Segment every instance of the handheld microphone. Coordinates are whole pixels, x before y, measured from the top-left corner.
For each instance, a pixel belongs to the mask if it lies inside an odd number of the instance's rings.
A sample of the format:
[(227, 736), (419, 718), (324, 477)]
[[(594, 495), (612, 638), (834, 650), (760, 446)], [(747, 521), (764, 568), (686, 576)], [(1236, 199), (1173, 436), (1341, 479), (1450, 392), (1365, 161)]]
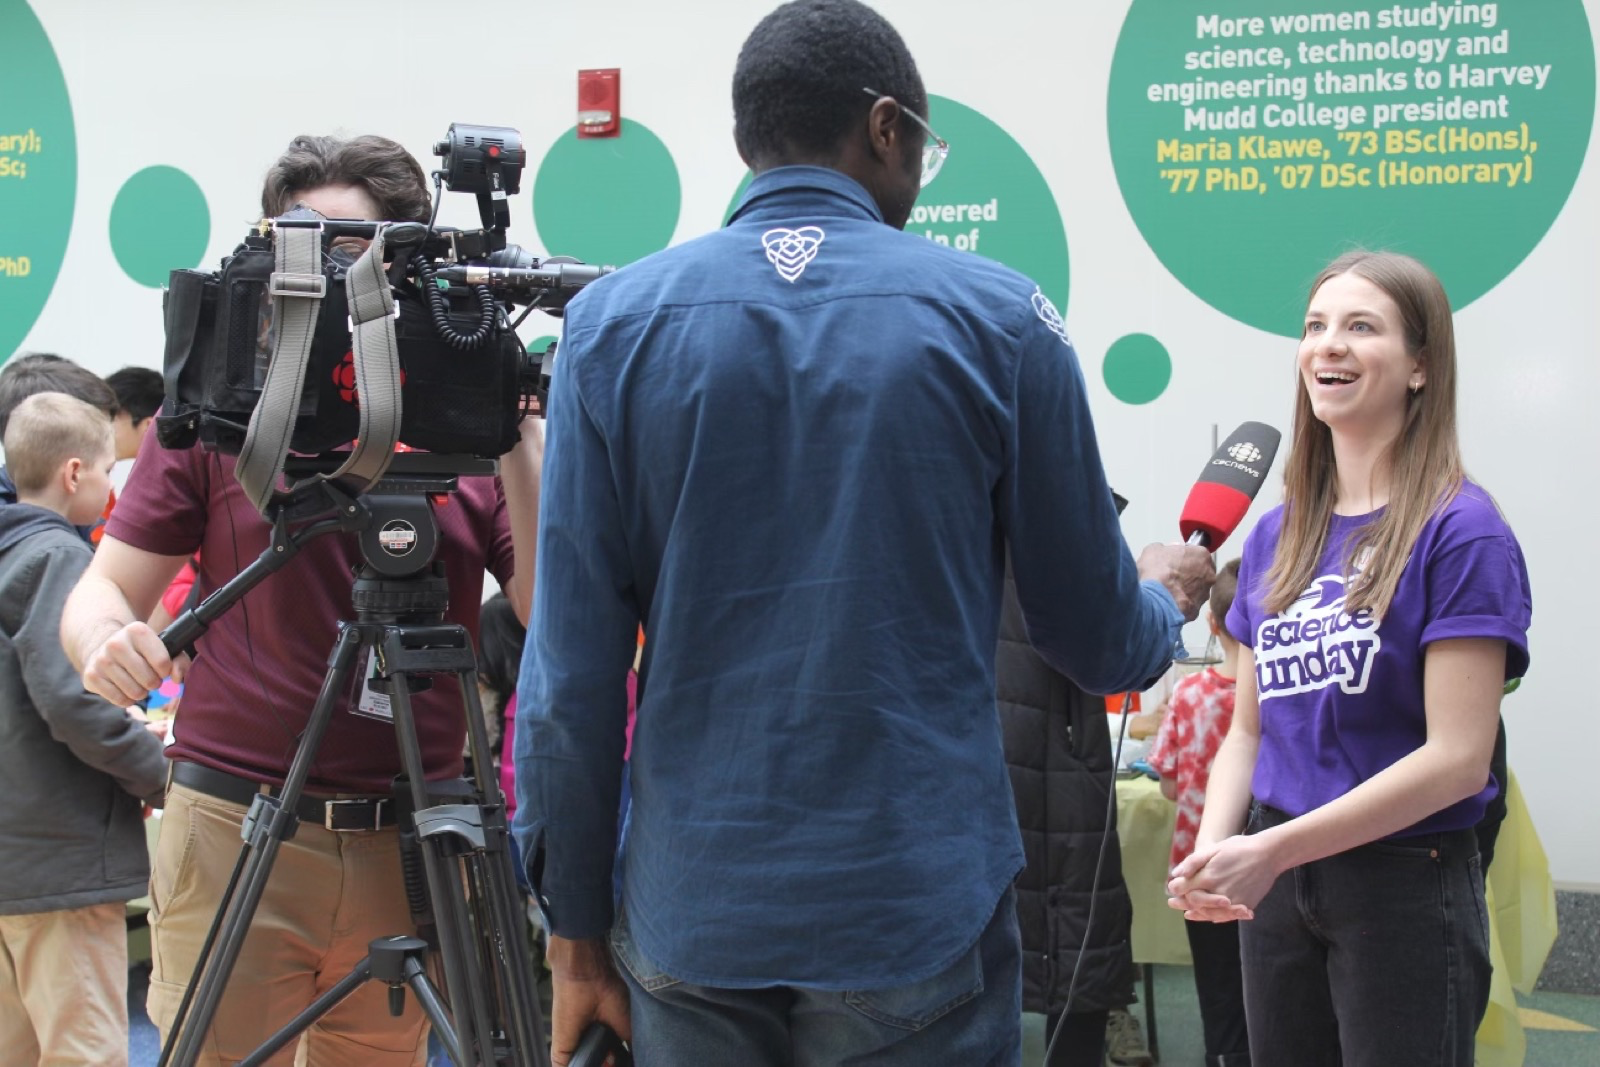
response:
[(1245, 422), (1224, 440), (1207, 464), (1184, 504), (1180, 518), (1180, 531), (1188, 543), (1216, 551), (1240, 523), (1262, 485), (1275, 457), (1281, 438), (1278, 430), (1259, 422)]

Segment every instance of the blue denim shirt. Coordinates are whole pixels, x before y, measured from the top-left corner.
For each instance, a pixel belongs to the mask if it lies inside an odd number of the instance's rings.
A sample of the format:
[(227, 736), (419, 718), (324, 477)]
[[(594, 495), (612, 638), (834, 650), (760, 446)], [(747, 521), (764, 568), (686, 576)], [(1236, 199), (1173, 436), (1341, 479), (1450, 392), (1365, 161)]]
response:
[(994, 662), (1007, 542), (1031, 638), (1049, 662), (1093, 692), (1144, 684), (1166, 667), (1183, 621), (1168, 592), (1138, 579), (1100, 463), (1079, 365), (1055, 310), (1030, 280), (996, 263), (888, 227), (865, 189), (835, 170), (791, 166), (757, 176), (727, 228), (634, 263), (590, 286), (570, 304), (551, 386), (533, 618), (520, 677), (516, 749), (519, 839), (553, 932), (572, 939), (601, 936), (613, 923), (612, 871), (626, 714), (624, 684), (641, 620), (647, 633), (631, 762), (633, 804), (624, 847), (623, 899), (637, 949), (679, 979), (716, 986), (892, 987), (939, 973), (974, 943), (1023, 861), (995, 707)]

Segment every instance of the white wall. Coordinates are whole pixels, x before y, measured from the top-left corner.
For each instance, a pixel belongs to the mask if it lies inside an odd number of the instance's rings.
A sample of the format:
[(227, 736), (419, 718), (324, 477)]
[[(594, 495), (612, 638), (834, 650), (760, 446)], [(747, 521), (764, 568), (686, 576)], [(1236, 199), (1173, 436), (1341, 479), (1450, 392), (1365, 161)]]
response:
[[(333, 4), (283, 0), (268, 6), (173, 0), (150, 6), (79, 0), (36, 0), (33, 6), (54, 44), (72, 94), (80, 156), (77, 207), (61, 279), (23, 347), (59, 351), (104, 372), (126, 363), (160, 363), (159, 295), (125, 277), (105, 240), (111, 203), (127, 176), (152, 163), (179, 166), (201, 183), (213, 213), (208, 265), (228, 251), (255, 217), (261, 171), (291, 135), (301, 132), (381, 132), (400, 139), (422, 158), (452, 120), (520, 127), (530, 152), (528, 191), (538, 155), (574, 123), (576, 69), (600, 65), (623, 68), (623, 111), (668, 143), (680, 167), (683, 195), (677, 241), (716, 227), (744, 170), (732, 147), (728, 83), (739, 44), (770, 3), (722, 0), (673, 5), (627, 0), (606, 4), (392, 2)], [(1049, 5), (1032, 0), (991, 0), (979, 8), (949, 0), (879, 0), (916, 55), (929, 91), (977, 109), (1005, 126), (1045, 173), (1061, 210), (1074, 264), (1067, 320), (1084, 359), (1111, 481), (1133, 501), (1124, 523), (1133, 544), (1175, 537), (1175, 514), (1209, 450), (1213, 423), (1224, 433), (1246, 418), (1288, 426), (1293, 342), (1227, 319), (1185, 290), (1154, 257), (1123, 204), (1107, 148), (1105, 87), (1127, 0)], [(1600, 637), (1592, 605), (1600, 422), (1592, 413), (1600, 383), (1595, 361), (1596, 239), (1600, 237), (1600, 179), (1592, 150), (1565, 209), (1545, 239), (1498, 288), (1460, 313), (1461, 429), (1469, 470), (1495, 494), (1523, 541), (1536, 593), (1532, 673), (1506, 707), (1511, 757), (1559, 880), (1600, 884), (1600, 835), (1594, 828), (1591, 765), (1600, 745), (1600, 715), (1590, 708)], [(1109, 396), (1096, 370), (1106, 345), (1129, 332), (1153, 333), (1174, 353), (1174, 386), (1153, 403), (1133, 408)], [(470, 200), (447, 195), (444, 222), (476, 224)], [(525, 203), (520, 204), (511, 239), (540, 251)], [(1600, 17), (1600, 0), (1583, 0), (1591, 25)]]

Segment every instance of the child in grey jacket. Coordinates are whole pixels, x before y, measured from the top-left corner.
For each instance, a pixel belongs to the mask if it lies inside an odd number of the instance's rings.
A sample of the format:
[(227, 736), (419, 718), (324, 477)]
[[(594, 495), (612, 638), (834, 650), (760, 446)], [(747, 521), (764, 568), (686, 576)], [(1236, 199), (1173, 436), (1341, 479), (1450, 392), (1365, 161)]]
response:
[(92, 551), (75, 528), (95, 521), (108, 500), (114, 452), (112, 423), (103, 411), (62, 393), (29, 396), (12, 412), (3, 437), (7, 468), (17, 486), (18, 502), (0, 508), (0, 858), (0, 1047), (7, 1062), (111, 1065), (128, 1063), (126, 902), (145, 893), (149, 872), (141, 804), (159, 805), (167, 776), (161, 737), (136, 715), (85, 692), (60, 643), (61, 605), (91, 560)]

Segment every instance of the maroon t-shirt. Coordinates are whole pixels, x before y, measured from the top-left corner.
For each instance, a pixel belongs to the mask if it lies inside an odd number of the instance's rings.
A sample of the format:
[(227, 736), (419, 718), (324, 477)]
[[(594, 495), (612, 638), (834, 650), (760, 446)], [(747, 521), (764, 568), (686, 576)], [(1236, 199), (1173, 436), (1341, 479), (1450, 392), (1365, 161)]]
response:
[[(284, 568), (266, 578), (215, 622), (197, 644), (199, 656), (188, 674), (169, 755), (260, 781), (282, 782), (323, 681), (340, 620), (353, 620), (352, 575), (362, 559), (353, 534), (335, 533), (312, 538)], [(206, 596), (257, 558), (268, 545), (270, 528), (234, 479), (234, 458), (199, 449), (161, 449), (148, 434), (106, 530), (107, 536), (143, 550), (168, 556), (200, 555), (199, 589)], [(442, 539), (439, 552), (449, 583), (448, 621), (464, 624), (476, 640), (484, 571), (491, 571), (503, 585), (512, 577), (514, 562), (507, 506), (498, 478), (461, 478), (460, 489), (435, 511)], [(307, 788), (321, 792), (387, 792), (401, 765), (394, 725), (353, 712), (361, 691), (358, 678), (353, 697), (341, 695), (310, 772)], [(412, 696), (423, 760), (429, 779), (461, 774), (465, 727), (456, 679), (435, 675), (433, 689)], [(365, 654), (355, 672), (365, 676)]]

